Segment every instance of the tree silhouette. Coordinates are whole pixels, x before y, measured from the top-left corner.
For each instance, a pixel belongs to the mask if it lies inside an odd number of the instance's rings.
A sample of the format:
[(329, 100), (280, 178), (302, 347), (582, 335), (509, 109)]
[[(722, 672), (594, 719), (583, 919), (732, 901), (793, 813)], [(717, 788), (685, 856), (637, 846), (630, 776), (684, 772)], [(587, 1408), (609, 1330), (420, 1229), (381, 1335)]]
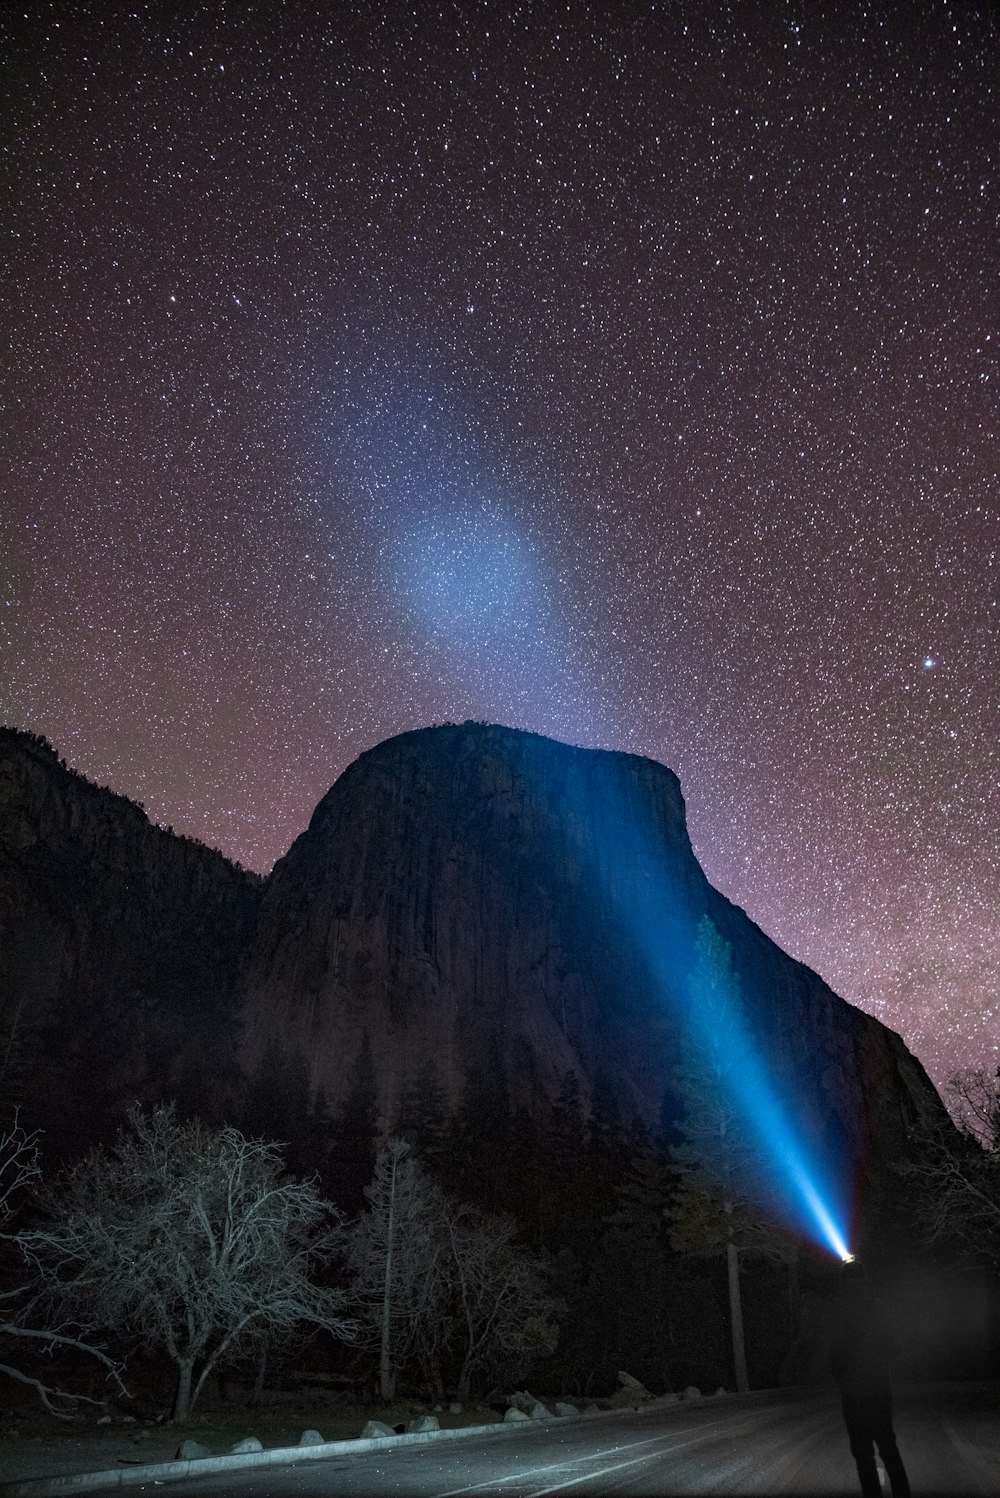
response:
[(939, 1122), (916, 1127), (910, 1138), (916, 1147), (910, 1159), (898, 1168), (910, 1187), (917, 1231), (928, 1245), (946, 1248), (969, 1262), (1000, 1264), (1000, 1072), (993, 1076), (983, 1070), (975, 1069), (958, 1074), (949, 1084), (950, 1103), (962, 1126), (959, 1131)]
[(354, 1214), (363, 1207), (365, 1186), (370, 1182), (375, 1167), (379, 1119), (375, 1062), (367, 1031), (363, 1036), (353, 1068), (347, 1092), (338, 1107), (334, 1109), (323, 1171), (324, 1182), (331, 1197), (345, 1213)]
[(432, 1057), (424, 1062), (401, 1099), (395, 1132), (400, 1138), (405, 1138), (422, 1164), (433, 1171), (438, 1169), (448, 1150), (450, 1114), (447, 1095), (441, 1081), (437, 1066)]

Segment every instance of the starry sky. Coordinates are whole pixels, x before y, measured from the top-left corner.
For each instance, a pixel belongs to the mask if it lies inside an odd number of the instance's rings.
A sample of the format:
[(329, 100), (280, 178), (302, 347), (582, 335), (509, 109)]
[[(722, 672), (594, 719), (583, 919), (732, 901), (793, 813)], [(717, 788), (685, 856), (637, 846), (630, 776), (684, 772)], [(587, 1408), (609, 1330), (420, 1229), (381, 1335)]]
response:
[(672, 3), (380, 3), (22, 3), (7, 14), (8, 421), (0, 528), (0, 720), (44, 734), (74, 768), (142, 802), (151, 816), (265, 872), (305, 826), (315, 803), (358, 752), (406, 728), (474, 717), (655, 757), (680, 774), (695, 848), (711, 880), (789, 951), (903, 1035), (940, 1084), (955, 1067), (999, 1061), (997, 709), (997, 19), (989, 3), (689, 0)]

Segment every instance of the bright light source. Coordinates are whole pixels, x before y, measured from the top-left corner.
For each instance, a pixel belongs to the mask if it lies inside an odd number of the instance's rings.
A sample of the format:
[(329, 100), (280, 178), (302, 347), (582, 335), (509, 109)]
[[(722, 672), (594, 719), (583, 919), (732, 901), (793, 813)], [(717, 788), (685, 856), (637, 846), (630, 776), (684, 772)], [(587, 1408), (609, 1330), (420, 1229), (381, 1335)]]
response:
[(850, 1253), (842, 1254), (842, 1264), (848, 1264), (856, 1262), (856, 1256)]

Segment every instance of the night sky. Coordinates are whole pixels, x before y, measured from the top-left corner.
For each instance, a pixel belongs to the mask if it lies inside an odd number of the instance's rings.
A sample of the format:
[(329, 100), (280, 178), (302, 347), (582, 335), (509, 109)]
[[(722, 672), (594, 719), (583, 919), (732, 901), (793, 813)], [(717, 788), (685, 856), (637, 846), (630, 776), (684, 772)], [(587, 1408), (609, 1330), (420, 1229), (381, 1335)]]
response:
[(996, 487), (998, 30), (991, 4), (851, 3), (272, 4), (21, 4), (9, 18), (9, 430), (0, 531), (0, 720), (45, 734), (74, 768), (142, 802), (151, 816), (266, 871), (304, 827), (316, 802), (357, 753), (402, 729), (474, 717), (655, 757), (680, 774), (695, 848), (711, 881), (839, 991), (898, 1029), (940, 1083), (954, 1067), (1000, 1061), (998, 970)]

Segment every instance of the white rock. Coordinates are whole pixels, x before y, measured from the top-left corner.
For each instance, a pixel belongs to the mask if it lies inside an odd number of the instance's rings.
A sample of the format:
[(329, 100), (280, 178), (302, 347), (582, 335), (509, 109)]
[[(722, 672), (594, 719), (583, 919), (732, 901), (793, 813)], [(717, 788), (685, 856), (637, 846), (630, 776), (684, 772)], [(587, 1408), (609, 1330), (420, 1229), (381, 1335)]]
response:
[(510, 1395), (506, 1397), (509, 1405), (519, 1408), (526, 1413), (538, 1402), (535, 1397), (527, 1390), (515, 1391)]
[(308, 1429), (303, 1431), (297, 1444), (301, 1447), (310, 1447), (325, 1444), (324, 1439), (320, 1432), (314, 1429)]
[(206, 1447), (193, 1439), (187, 1439), (182, 1442), (176, 1454), (175, 1459), (180, 1460), (195, 1460), (211, 1456), (211, 1451)]
[(554, 1405), (555, 1415), (562, 1417), (578, 1415), (580, 1412), (578, 1408), (571, 1403), (562, 1401), (556, 1401)]
[(406, 1422), (405, 1433), (419, 1433), (440, 1430), (440, 1423), (436, 1415), (430, 1414), (424, 1414), (416, 1417)]
[(245, 1454), (262, 1451), (263, 1447), (261, 1441), (255, 1436), (250, 1436), (237, 1442), (231, 1447), (230, 1454)]
[(648, 1389), (638, 1380), (626, 1372), (619, 1370), (618, 1379), (623, 1391), (630, 1396), (639, 1399), (648, 1399), (652, 1398)]
[(696, 1402), (702, 1398), (701, 1390), (694, 1386), (687, 1386), (680, 1397), (686, 1402)]
[(514, 1423), (526, 1421), (530, 1418), (525, 1412), (515, 1406), (511, 1406), (506, 1411), (504, 1415), (504, 1423)]
[(396, 1435), (393, 1427), (381, 1421), (375, 1420), (368, 1420), (361, 1433), (361, 1439), (381, 1438)]

